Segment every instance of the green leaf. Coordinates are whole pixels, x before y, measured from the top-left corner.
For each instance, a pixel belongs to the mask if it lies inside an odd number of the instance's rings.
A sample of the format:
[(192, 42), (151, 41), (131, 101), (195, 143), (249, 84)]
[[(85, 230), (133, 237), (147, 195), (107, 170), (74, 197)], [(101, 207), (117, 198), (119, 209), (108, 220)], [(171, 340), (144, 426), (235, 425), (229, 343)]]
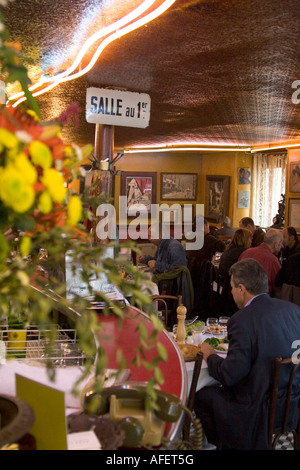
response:
[(158, 353), (160, 357), (163, 361), (167, 361), (168, 357), (167, 350), (165, 348), (162, 343), (158, 342), (157, 345), (157, 347)]
[(164, 382), (164, 378), (162, 373), (160, 369), (158, 368), (160, 367), (156, 367), (154, 370), (154, 374), (155, 378), (159, 384), (163, 384)]

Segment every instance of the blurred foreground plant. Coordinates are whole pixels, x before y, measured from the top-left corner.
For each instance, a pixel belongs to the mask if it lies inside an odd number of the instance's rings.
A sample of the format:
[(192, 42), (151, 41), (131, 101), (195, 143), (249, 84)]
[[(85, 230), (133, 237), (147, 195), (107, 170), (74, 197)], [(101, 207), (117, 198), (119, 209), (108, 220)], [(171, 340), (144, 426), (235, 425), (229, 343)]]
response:
[[(0, 322), (23, 321), (25, 326), (35, 325), (42, 330), (53, 324), (53, 312), (58, 306), (63, 310), (76, 312), (72, 319), (77, 331), (81, 348), (89, 358), (83, 377), (90, 372), (91, 364), (95, 365), (96, 376), (102, 377), (106, 362), (105, 350), (94, 341), (102, 324), (93, 311), (88, 309), (90, 302), (74, 293), (72, 301), (66, 299), (66, 285), (60, 274), (64, 271), (66, 252), (72, 257), (72, 265), (81, 265), (81, 277), (96, 300), (105, 302), (104, 314), (115, 314), (119, 319), (121, 328), (126, 308), (121, 308), (119, 303), (108, 299), (105, 293), (93, 291), (90, 281), (92, 277), (104, 273), (109, 281), (116, 286), (126, 297), (130, 296), (133, 303), (148, 312), (153, 324), (153, 331), (149, 335), (142, 322), (139, 326), (140, 344), (136, 345), (135, 363), (154, 371), (149, 390), (157, 382), (162, 383), (163, 379), (159, 366), (159, 360), (167, 360), (165, 348), (157, 340), (157, 336), (162, 327), (154, 312), (150, 296), (141, 292), (141, 281), (146, 282), (142, 274), (127, 261), (117, 258), (108, 258), (105, 254), (106, 245), (94, 244), (82, 221), (93, 219), (95, 206), (107, 201), (104, 197), (100, 200), (90, 192), (79, 195), (68, 190), (68, 184), (74, 179), (80, 178), (79, 165), (92, 153), (92, 147), (88, 145), (81, 148), (75, 145), (65, 145), (60, 133), (68, 111), (54, 121), (47, 123), (40, 122), (38, 105), (28, 89), (29, 80), (25, 67), (19, 64), (21, 58), (19, 50), (7, 42), (9, 35), (0, 16), (0, 37), (1, 79), (6, 82), (19, 81), (27, 99), (26, 105), (19, 109), (3, 104), (0, 111)], [(131, 278), (131, 283), (119, 276), (119, 263), (124, 265)], [(150, 348), (156, 348), (155, 358), (148, 364), (143, 353)], [(120, 350), (118, 354), (120, 370), (129, 366)], [(130, 247), (136, 251), (134, 244), (129, 243)]]

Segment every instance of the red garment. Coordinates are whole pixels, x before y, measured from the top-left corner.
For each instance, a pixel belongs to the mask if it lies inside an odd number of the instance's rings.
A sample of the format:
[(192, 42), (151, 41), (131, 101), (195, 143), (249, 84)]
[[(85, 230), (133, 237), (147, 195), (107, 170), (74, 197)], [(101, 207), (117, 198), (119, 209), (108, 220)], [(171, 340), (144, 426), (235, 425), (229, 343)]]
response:
[(275, 278), (277, 274), (281, 267), (281, 265), (277, 257), (271, 252), (269, 248), (265, 243), (261, 243), (259, 246), (247, 249), (240, 256), (238, 260), (239, 261), (243, 259), (250, 258), (254, 259), (259, 262), (264, 269), (268, 277), (269, 283), (269, 294), (273, 296), (275, 289)]

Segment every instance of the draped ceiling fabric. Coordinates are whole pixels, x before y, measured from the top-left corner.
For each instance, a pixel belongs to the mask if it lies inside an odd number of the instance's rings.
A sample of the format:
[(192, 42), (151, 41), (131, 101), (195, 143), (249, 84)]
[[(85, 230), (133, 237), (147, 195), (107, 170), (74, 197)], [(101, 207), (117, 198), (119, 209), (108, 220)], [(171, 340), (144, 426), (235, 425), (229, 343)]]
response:
[(273, 219), (278, 212), (278, 204), (281, 199), (282, 194), (285, 194), (287, 156), (287, 152), (283, 152), (279, 153), (255, 153), (253, 157), (252, 176), (252, 190), (251, 215), (256, 225), (263, 227), (270, 227), (273, 223)]
[[(65, 140), (79, 143), (94, 142), (95, 126), (86, 122), (85, 115), (86, 88), (90, 86), (103, 87), (116, 87), (136, 92), (147, 93), (151, 98), (150, 126), (146, 129), (140, 129), (117, 126), (114, 133), (115, 147), (122, 148), (135, 145), (140, 145), (185, 142), (212, 143), (228, 143), (254, 145), (300, 140), (300, 105), (292, 101), (293, 88), (291, 84), (300, 79), (300, 1), (294, 0), (176, 0), (174, 4), (159, 18), (110, 44), (103, 52), (93, 69), (81, 78), (62, 84), (38, 98), (43, 120), (53, 119), (75, 100), (80, 104), (79, 126), (72, 125), (65, 128), (63, 136)], [(82, 26), (95, 19), (101, 5), (115, 4), (117, 0), (112, 1), (86, 0), (14, 0), (4, 11), (11, 34), (11, 39), (20, 41), (31, 72), (58, 67), (82, 33)], [(131, 0), (124, 0), (123, 4), (128, 5)]]

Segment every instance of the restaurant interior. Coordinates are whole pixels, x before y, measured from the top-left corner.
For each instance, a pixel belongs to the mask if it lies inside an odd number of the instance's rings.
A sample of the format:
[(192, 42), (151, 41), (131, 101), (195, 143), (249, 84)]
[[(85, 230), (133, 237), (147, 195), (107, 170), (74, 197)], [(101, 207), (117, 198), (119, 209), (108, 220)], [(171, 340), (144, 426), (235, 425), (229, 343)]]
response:
[[(26, 253), (32, 267), (29, 284), (23, 287), (31, 290), (29, 305), (44, 305), (62, 337), (54, 340), (55, 355), (50, 350), (50, 372), (55, 370), (56, 381), (51, 380), (46, 359), (48, 341), (42, 335), (50, 329), (34, 310), (34, 317), (41, 325), (26, 325), (28, 340), (11, 339), (8, 326), (8, 306), (0, 310), (0, 449), (131, 449), (222, 450), (222, 445), (209, 443), (193, 410), (196, 391), (214, 383), (199, 347), (206, 335), (219, 341), (219, 356), (226, 358), (227, 328), (220, 320), (223, 315), (228, 319), (238, 312), (230, 288), (219, 272), (220, 259), (229, 246), (243, 218), (250, 218), (266, 234), (271, 228), (283, 232), (286, 227), (294, 226), (300, 244), (300, 109), (300, 3), (296, 0), (110, 0), (61, 0), (55, 3), (44, 0), (7, 0), (0, 3), (0, 14), (14, 44), (19, 44), (22, 55), (14, 65), (25, 64), (29, 79), (29, 91), (38, 104), (41, 123), (61, 127), (57, 135), (79, 158), (66, 189), (68, 195), (93, 197), (94, 205), (71, 241), (84, 232), (87, 250), (73, 259), (74, 245), (56, 241), (57, 232), (38, 248), (38, 257)], [(154, 204), (162, 205), (161, 216), (187, 253), (190, 239), (186, 233), (195, 229), (195, 220), (208, 221), (210, 235), (223, 243), (210, 253), (210, 259), (198, 265), (193, 256), (171, 276), (156, 272), (138, 261), (140, 255), (154, 257), (158, 245), (148, 237), (148, 226), (159, 225), (151, 210)], [(298, 429), (268, 427), (268, 449), (299, 450), (300, 431), (298, 418)], [(6, 100), (3, 107), (21, 113), (32, 103), (17, 81), (10, 79), (5, 88)], [(105, 202), (115, 209), (115, 237), (100, 238), (100, 222), (104, 214), (95, 208)], [(137, 405), (137, 389), (150, 394), (156, 389), (161, 414)], [(109, 420), (99, 404), (97, 418), (88, 412), (92, 398), (106, 397), (111, 395)], [(24, 234), (33, 240), (36, 232), (23, 225), (12, 245), (14, 250)], [(78, 383), (79, 369), (87, 371), (80, 383), (80, 399), (72, 394), (70, 383)], [(216, 235), (223, 215), (233, 230), (230, 235)], [(147, 205), (137, 236), (133, 236), (135, 218), (141, 214), (140, 204)], [(85, 271), (86, 257), (93, 258), (95, 278)], [(129, 206), (134, 184), (140, 192)], [(1, 345), (13, 357), (9, 360), (1, 355)], [(77, 335), (82, 336), (88, 352), (82, 350)], [(0, 279), (0, 304), (6, 295)], [(6, 204), (0, 188), (0, 212)], [(43, 238), (43, 228), (37, 224), (34, 230)], [(57, 216), (57, 227), (62, 228), (63, 215)], [(7, 234), (7, 225), (1, 225), (1, 236)], [(30, 344), (34, 344), (34, 355), (28, 356)], [(289, 300), (300, 306), (299, 296)], [(96, 389), (100, 375), (103, 390)], [(86, 314), (95, 315), (97, 326)]]

